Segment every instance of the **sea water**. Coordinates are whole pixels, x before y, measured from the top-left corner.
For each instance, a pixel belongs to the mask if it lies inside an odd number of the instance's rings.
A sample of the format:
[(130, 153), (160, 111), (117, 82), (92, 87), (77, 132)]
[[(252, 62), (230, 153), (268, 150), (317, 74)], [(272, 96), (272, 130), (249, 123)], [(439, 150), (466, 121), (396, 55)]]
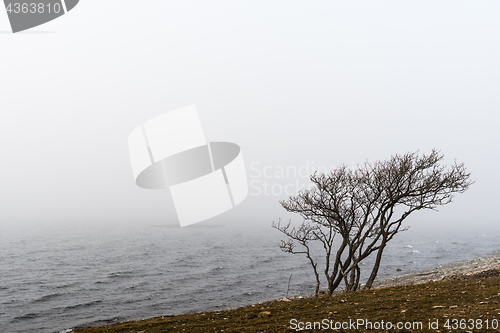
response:
[[(66, 226), (9, 227), (0, 232), (0, 332), (61, 332), (76, 327), (107, 324), (119, 321), (148, 318), (154, 316), (226, 309), (287, 296), (309, 295), (314, 292), (315, 282), (309, 262), (303, 255), (290, 255), (279, 250), (279, 241), (284, 236), (270, 226), (248, 227), (240, 225), (179, 227), (146, 225), (142, 226), (78, 226), (70, 224)], [(386, 249), (378, 279), (386, 278), (463, 260), (485, 256), (500, 248), (500, 239), (497, 232), (448, 230), (410, 230), (397, 235)]]

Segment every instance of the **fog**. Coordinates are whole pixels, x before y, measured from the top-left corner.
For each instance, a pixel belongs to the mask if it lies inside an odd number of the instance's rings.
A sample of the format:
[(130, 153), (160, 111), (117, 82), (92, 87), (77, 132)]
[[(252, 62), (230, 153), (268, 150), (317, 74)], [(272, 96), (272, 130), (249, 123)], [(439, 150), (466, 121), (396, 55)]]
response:
[(500, 83), (500, 3), (496, 1), (152, 1), (83, 0), (67, 15), (21, 34), (11, 34), (6, 11), (0, 11), (0, 226), (41, 224), (132, 224), (145, 225), (178, 224), (175, 209), (168, 190), (144, 190), (135, 185), (128, 154), (127, 139), (130, 132), (146, 120), (186, 105), (196, 104), (207, 140), (235, 142), (241, 147), (250, 185), (248, 198), (234, 209), (202, 223), (209, 225), (236, 224), (243, 226), (269, 225), (272, 220), (289, 217), (278, 203), (288, 197), (283, 188), (292, 191), (307, 183), (307, 173), (317, 168), (374, 161), (410, 151), (430, 152), (433, 147), (443, 151), (446, 163), (465, 162), (476, 184), (438, 212), (419, 212), (410, 218), (410, 224), (452, 228), (497, 226), (499, 220), (497, 212), (498, 190)]

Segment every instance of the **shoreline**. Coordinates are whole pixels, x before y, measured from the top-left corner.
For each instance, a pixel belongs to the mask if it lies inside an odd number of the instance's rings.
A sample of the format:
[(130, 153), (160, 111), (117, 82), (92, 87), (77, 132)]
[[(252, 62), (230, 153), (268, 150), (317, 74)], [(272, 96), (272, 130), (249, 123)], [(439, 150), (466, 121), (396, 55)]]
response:
[[(317, 332), (333, 331), (342, 332), (370, 332), (381, 329), (397, 332), (443, 331), (458, 331), (466, 326), (469, 332), (483, 332), (485, 327), (496, 330), (500, 329), (500, 283), (499, 256), (492, 256), (448, 265), (437, 269), (420, 272), (402, 279), (387, 279), (388, 283), (380, 284), (377, 288), (346, 293), (329, 297), (307, 297), (273, 300), (234, 309), (157, 317), (134, 321), (128, 321), (96, 327), (80, 328), (74, 330), (79, 333), (174, 332), (204, 333), (208, 332), (245, 333), (265, 332), (284, 333), (292, 331)], [(446, 273), (451, 275), (439, 275)]]
[[(370, 293), (397, 288), (410, 288), (427, 283), (456, 283), (460, 284), (463, 280), (467, 280), (477, 278), (486, 278), (490, 276), (498, 276), (500, 271), (500, 251), (495, 251), (490, 256), (453, 263), (432, 269), (423, 270), (386, 279), (375, 282), (372, 289), (365, 291), (361, 290), (353, 293), (345, 293), (341, 291), (337, 291), (330, 297), (325, 297), (320, 295), (320, 299), (331, 302), (337, 302), (338, 298), (344, 298), (357, 293)], [(77, 327), (62, 332), (85, 331), (90, 330), (91, 332), (115, 325), (126, 325), (134, 323), (151, 322), (166, 320), (173, 321), (183, 318), (198, 318), (201, 316), (217, 316), (224, 313), (247, 311), (244, 309), (263, 309), (268, 304), (292, 304), (297, 301), (304, 302), (316, 301), (314, 296), (295, 296), (293, 297), (270, 300), (240, 307), (214, 311), (204, 311), (196, 313), (190, 313), (174, 315), (167, 315), (139, 320), (132, 320), (103, 326), (89, 327)], [(262, 315), (265, 311), (257, 315), (263, 319), (267, 318), (267, 314)], [(246, 313), (245, 318), (250, 319), (255, 317), (249, 317)]]
[(496, 251), (485, 257), (481, 257), (474, 259), (456, 262), (434, 268), (401, 275), (374, 282), (373, 289), (388, 287), (411, 285), (448, 280), (464, 279), (470, 276), (494, 269), (500, 269), (500, 251)]

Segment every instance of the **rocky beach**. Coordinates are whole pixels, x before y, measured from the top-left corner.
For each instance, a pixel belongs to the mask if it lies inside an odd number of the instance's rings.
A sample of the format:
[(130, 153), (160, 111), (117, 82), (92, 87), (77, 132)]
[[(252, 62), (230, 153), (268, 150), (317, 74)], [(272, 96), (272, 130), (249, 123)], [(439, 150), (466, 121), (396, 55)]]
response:
[(489, 274), (486, 272), (494, 272), (500, 270), (500, 252), (496, 252), (489, 256), (450, 264), (431, 269), (403, 275), (375, 282), (373, 287), (377, 288), (419, 284), (429, 282), (433, 282), (447, 280), (460, 280), (469, 278), (473, 276)]

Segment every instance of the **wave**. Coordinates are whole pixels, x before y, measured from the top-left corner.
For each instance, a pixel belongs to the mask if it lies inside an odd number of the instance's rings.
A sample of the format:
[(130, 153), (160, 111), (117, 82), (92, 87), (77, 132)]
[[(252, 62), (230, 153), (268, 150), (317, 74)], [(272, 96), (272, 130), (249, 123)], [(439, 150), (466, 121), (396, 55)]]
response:
[(81, 284), (81, 281), (77, 281), (75, 282), (69, 283), (55, 286), (55, 288), (66, 288), (71, 287), (76, 285)]
[(64, 309), (73, 309), (89, 307), (96, 305), (102, 302), (104, 300), (97, 300), (93, 301), (85, 303), (81, 303), (74, 305), (64, 307)]
[(12, 322), (16, 322), (25, 320), (29, 320), (34, 319), (41, 316), (41, 313), (28, 313), (23, 315), (14, 317), (11, 321)]
[(33, 301), (34, 303), (39, 302), (43, 302), (48, 301), (54, 298), (61, 296), (62, 296), (66, 293), (55, 293), (51, 294), (45, 295)]
[(126, 318), (122, 317), (111, 317), (113, 318), (98, 319), (87, 324), (86, 326), (100, 326), (115, 323), (119, 321), (122, 321)]
[(115, 272), (108, 274), (107, 278), (117, 278), (132, 277), (130, 276), (134, 274), (134, 271), (118, 271), (120, 272)]
[(108, 284), (111, 282), (107, 281), (97, 280), (99, 281), (94, 282), (94, 284)]

